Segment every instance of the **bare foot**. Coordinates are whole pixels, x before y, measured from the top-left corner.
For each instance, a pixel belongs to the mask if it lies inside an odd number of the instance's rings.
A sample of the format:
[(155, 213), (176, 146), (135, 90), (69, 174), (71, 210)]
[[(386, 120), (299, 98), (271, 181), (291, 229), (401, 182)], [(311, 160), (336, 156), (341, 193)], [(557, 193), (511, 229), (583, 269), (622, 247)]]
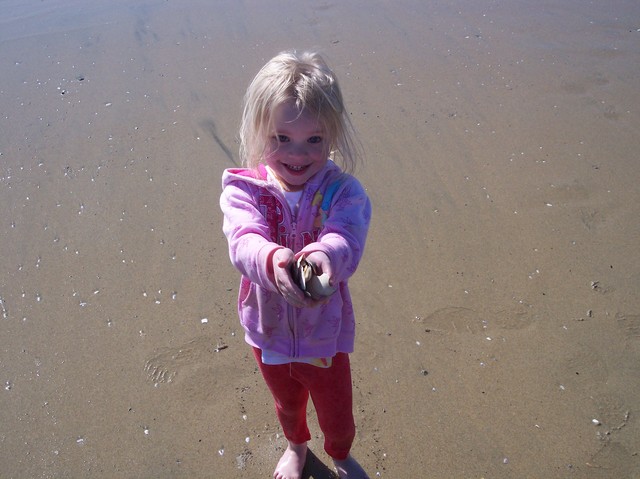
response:
[(362, 467), (360, 465), (352, 456), (348, 456), (345, 460), (339, 461), (334, 459), (334, 463), (338, 473), (340, 479), (369, 479), (369, 477)]
[(274, 479), (300, 479), (302, 475), (307, 453), (307, 444), (294, 444), (289, 442), (288, 446), (278, 463), (273, 475)]

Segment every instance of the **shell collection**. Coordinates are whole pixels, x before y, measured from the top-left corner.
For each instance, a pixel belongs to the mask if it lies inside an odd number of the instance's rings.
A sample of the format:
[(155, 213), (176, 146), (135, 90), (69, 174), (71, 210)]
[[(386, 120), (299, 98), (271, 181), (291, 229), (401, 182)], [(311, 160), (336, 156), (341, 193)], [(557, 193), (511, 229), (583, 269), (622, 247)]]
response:
[(305, 256), (301, 255), (293, 264), (291, 270), (292, 278), (305, 294), (315, 300), (321, 299), (334, 293), (336, 289), (329, 284), (329, 276), (325, 273), (318, 275), (316, 272), (316, 266), (312, 263), (306, 260)]

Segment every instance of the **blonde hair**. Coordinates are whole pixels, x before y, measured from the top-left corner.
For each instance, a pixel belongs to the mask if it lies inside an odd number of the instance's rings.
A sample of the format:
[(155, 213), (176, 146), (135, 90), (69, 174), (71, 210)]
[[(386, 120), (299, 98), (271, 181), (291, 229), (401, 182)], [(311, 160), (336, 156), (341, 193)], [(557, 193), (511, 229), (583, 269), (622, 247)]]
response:
[(273, 113), (276, 108), (287, 101), (294, 100), (297, 108), (301, 111), (305, 109), (318, 117), (330, 143), (330, 158), (338, 163), (346, 172), (353, 172), (360, 158), (360, 146), (345, 108), (341, 91), (334, 73), (318, 53), (287, 51), (279, 54), (266, 63), (254, 78), (246, 91), (240, 133), (240, 159), (247, 167), (256, 168), (262, 161), (273, 133)]

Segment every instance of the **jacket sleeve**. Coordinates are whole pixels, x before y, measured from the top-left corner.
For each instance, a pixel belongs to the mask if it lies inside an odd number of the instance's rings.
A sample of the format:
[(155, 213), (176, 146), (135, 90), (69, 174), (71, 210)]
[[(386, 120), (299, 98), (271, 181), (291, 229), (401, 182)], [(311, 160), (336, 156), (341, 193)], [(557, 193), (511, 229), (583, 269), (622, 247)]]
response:
[(350, 177), (338, 191), (337, 191), (317, 242), (309, 244), (302, 252), (323, 251), (328, 255), (332, 265), (334, 281), (340, 282), (345, 280), (355, 273), (363, 254), (371, 216), (371, 203), (364, 189), (357, 179)]
[(251, 281), (269, 290), (276, 291), (267, 269), (267, 261), (273, 252), (281, 247), (276, 243), (271, 241), (269, 227), (257, 204), (253, 190), (257, 187), (239, 181), (229, 183), (224, 187), (220, 200), (220, 205), (224, 215), (223, 226), (223, 231), (228, 240), (230, 261), (246, 277)]

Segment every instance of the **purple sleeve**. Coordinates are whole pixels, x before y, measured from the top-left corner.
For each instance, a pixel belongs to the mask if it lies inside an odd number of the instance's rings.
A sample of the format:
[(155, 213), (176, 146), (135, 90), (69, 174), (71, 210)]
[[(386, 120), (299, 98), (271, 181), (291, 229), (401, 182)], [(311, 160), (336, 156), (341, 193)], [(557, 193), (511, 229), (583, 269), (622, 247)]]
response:
[(322, 251), (326, 253), (330, 260), (332, 265), (334, 281), (344, 281), (354, 274), (362, 257), (364, 249), (371, 216), (371, 203), (361, 184), (354, 177), (350, 177), (336, 193), (331, 206), (328, 217), (319, 236), (318, 241), (310, 244), (301, 251), (305, 252)]
[(281, 247), (277, 244), (271, 241), (269, 226), (258, 208), (253, 191), (257, 187), (241, 182), (231, 182), (224, 187), (220, 200), (220, 205), (224, 215), (223, 230), (229, 245), (229, 254), (232, 264), (246, 277), (251, 281), (269, 290), (276, 291), (276, 288), (268, 274), (267, 261), (273, 251)]

